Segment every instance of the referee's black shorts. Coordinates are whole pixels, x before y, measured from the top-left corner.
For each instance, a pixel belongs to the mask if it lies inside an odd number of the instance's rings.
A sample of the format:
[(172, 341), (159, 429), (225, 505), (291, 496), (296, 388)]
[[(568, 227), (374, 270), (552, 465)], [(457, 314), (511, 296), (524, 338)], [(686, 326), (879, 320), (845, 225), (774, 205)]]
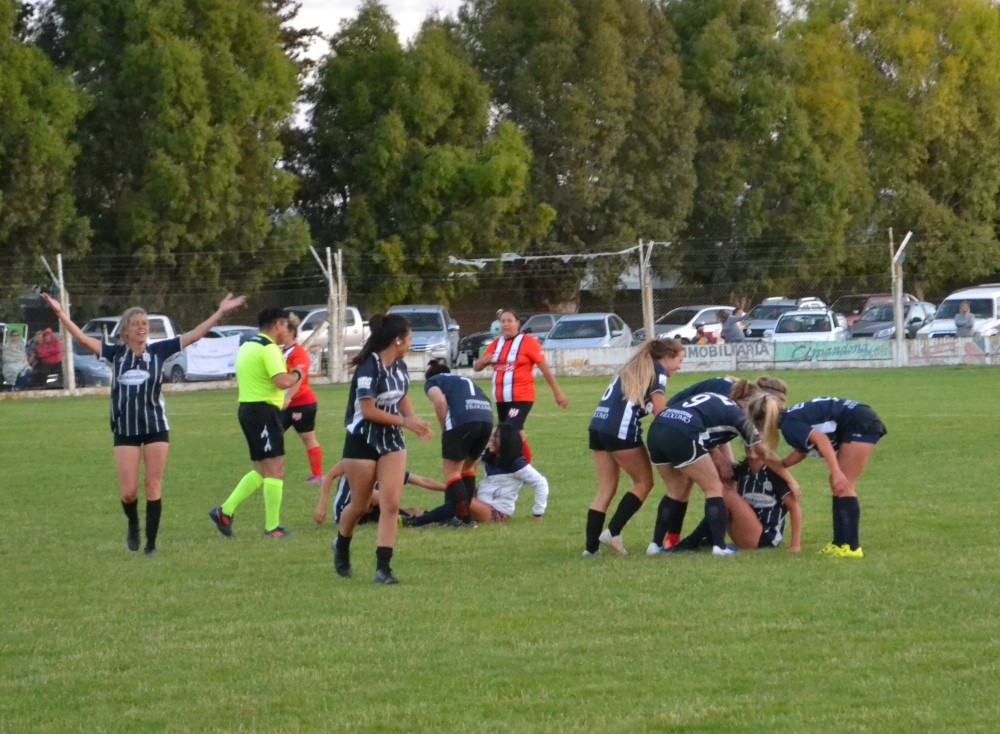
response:
[(442, 433), (441, 441), (443, 458), (450, 461), (461, 462), (467, 459), (477, 459), (481, 456), (487, 445), (493, 428), (492, 422), (476, 421), (457, 426)]
[(238, 411), (239, 422), (247, 441), (251, 460), (256, 461), (284, 456), (284, 429), (281, 409), (269, 403), (257, 402), (255, 403), (240, 403)]

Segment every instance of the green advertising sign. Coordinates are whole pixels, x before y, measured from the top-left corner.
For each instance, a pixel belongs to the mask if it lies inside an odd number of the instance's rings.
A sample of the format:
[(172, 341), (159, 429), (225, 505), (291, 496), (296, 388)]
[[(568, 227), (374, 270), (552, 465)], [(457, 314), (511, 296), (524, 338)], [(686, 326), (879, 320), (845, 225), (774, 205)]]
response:
[(869, 339), (834, 342), (780, 342), (775, 345), (775, 362), (838, 361), (858, 361), (891, 360), (893, 352), (891, 341)]

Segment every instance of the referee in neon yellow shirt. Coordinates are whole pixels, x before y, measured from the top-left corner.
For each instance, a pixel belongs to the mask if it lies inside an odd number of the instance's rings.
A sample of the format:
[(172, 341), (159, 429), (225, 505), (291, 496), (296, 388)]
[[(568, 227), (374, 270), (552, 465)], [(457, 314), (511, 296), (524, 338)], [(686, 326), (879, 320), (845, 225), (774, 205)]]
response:
[(227, 500), (210, 511), (210, 517), (224, 536), (231, 537), (233, 516), (239, 505), (263, 486), (266, 518), (264, 535), (279, 538), (289, 535), (280, 524), (280, 508), (282, 496), (284, 469), (284, 431), (281, 415), (285, 390), (297, 387), (304, 377), (298, 367), (289, 372), (279, 345), (286, 341), (288, 330), (288, 315), (283, 309), (269, 308), (258, 313), (259, 334), (239, 347), (236, 362), (236, 374), (239, 391), (239, 421), (247, 441), (253, 468), (243, 477)]

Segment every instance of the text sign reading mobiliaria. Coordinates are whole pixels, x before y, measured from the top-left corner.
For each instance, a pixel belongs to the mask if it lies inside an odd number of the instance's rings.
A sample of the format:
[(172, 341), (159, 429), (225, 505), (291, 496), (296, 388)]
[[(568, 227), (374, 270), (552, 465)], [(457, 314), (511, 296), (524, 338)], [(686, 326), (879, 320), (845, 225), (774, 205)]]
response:
[(685, 359), (691, 361), (709, 361), (721, 358), (735, 358), (741, 361), (770, 361), (774, 359), (774, 343), (758, 341), (748, 342), (712, 345), (685, 345)]
[(888, 341), (864, 339), (838, 342), (788, 342), (775, 344), (775, 362), (840, 361), (858, 361), (891, 360), (893, 353), (892, 342)]

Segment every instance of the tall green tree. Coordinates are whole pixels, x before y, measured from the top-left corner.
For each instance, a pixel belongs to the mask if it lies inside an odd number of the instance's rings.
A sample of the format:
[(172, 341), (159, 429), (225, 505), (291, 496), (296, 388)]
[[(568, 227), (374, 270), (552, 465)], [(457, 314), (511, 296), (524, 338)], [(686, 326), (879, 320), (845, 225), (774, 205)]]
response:
[(53, 56), (73, 72), (89, 103), (75, 137), (82, 151), (75, 181), (79, 205), (92, 222), (94, 263), (105, 293), (143, 296), (143, 302), (154, 306), (174, 289), (202, 290), (216, 298), (220, 284), (250, 289), (300, 256), (309, 243), (305, 226), (291, 210), (295, 179), (278, 165), (283, 153), (278, 137), (297, 97), (296, 66), (283, 52), (280, 21), (270, 4), (249, 0), (168, 0), (136, 3), (131, 0), (53, 0), (49, 11), (47, 43)]
[(466, 56), (452, 26), (435, 20), (427, 21), (409, 49), (401, 47), (392, 19), (381, 4), (367, 1), (333, 39), (309, 98), (313, 105), (310, 129), (294, 162), (304, 181), (300, 204), (318, 244), (345, 248), (352, 288), (370, 293), (375, 307), (417, 299), (447, 302), (460, 289), (474, 285), (474, 278), (450, 277), (456, 268), (448, 258), (501, 253), (506, 245), (502, 237), (521, 204), (532, 157), (519, 132), (509, 123), (490, 124), (490, 95)]
[[(497, 115), (524, 130), (534, 155), (528, 212), (543, 206), (556, 210), (553, 226), (526, 238), (518, 249), (527, 254), (575, 254), (622, 250), (640, 239), (672, 239), (690, 212), (695, 181), (692, 165), (698, 109), (696, 100), (681, 88), (681, 73), (671, 27), (660, 10), (640, 0), (471, 0), (459, 11), (467, 42), (479, 69), (495, 93)], [(577, 299), (582, 266), (571, 264), (556, 268), (550, 260), (536, 268), (524, 267), (536, 306), (558, 308)], [(617, 260), (602, 272), (604, 283), (616, 282), (624, 264)]]
[(42, 273), (39, 256), (63, 253), (69, 261), (86, 253), (88, 228), (86, 220), (78, 215), (69, 183), (77, 150), (70, 138), (81, 110), (79, 96), (69, 79), (58, 71), (43, 53), (27, 44), (20, 5), (10, 0), (0, 0), (0, 254), (0, 289), (9, 303), (26, 284), (37, 282)]

